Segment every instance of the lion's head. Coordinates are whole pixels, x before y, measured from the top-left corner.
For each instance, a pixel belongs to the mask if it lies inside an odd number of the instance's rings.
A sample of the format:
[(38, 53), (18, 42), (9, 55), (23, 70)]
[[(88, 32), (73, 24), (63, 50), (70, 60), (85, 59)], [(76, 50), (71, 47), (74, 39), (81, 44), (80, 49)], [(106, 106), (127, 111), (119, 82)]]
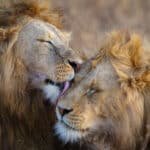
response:
[[(69, 39), (70, 41), (69, 33), (67, 33), (61, 29), (61, 19), (56, 11), (53, 11), (48, 7), (49, 3), (38, 3), (38, 1), (31, 0), (27, 1), (22, 0), (21, 2), (16, 2), (6, 7), (0, 8), (0, 84), (0, 98), (4, 99), (8, 99), (7, 104), (10, 103), (12, 108), (12, 104), (17, 105), (16, 102), (11, 102), (15, 99), (21, 99), (21, 96), (30, 94), (28, 92), (35, 89), (43, 91), (44, 95), (44, 99), (49, 99), (53, 102), (69, 87), (69, 82), (73, 79), (78, 65), (81, 61), (75, 52), (69, 46)], [(12, 98), (13, 95), (15, 98)]]
[(149, 114), (145, 114), (144, 106), (149, 98), (146, 98), (146, 93), (144, 94), (145, 89), (147, 89), (149, 85), (150, 77), (150, 71), (144, 55), (144, 51), (142, 47), (141, 40), (139, 36), (134, 34), (130, 36), (127, 32), (113, 32), (110, 37), (108, 41), (100, 51), (95, 57), (85, 62), (75, 80), (75, 84), (63, 98), (59, 102), (57, 106), (56, 111), (58, 121), (55, 127), (57, 133), (60, 139), (64, 142), (71, 142), (82, 141), (81, 139), (89, 142), (91, 141), (95, 142), (96, 140), (99, 146), (100, 145), (98, 149), (115, 149), (121, 150), (134, 149), (137, 143), (136, 142), (142, 141), (143, 134), (143, 130), (147, 119), (144, 117)]

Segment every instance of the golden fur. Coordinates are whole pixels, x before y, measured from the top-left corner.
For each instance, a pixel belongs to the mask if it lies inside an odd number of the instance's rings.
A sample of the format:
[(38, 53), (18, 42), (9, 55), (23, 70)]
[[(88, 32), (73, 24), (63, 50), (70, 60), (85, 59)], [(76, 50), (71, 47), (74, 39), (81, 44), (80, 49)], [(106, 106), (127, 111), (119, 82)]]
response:
[(52, 9), (50, 2), (51, 1), (46, 0), (42, 1), (38, 0), (37, 1), (33, 0), (16, 0), (8, 1), (6, 0), (5, 4), (0, 8), (1, 13), (0, 14), (0, 26), (4, 26), (5, 27), (7, 26), (18, 25), (19, 22), (23, 21), (23, 20), (19, 18), (26, 17), (36, 18), (42, 20), (54, 25), (55, 26), (59, 28), (62, 28), (62, 13), (60, 10), (56, 10)]
[(83, 149), (102, 150), (145, 150), (148, 144), (150, 135), (150, 98), (149, 90), (150, 88), (150, 65), (147, 58), (145, 55), (145, 50), (142, 45), (142, 41), (139, 35), (133, 34), (130, 35), (128, 32), (121, 31), (119, 32), (112, 32), (107, 41), (96, 56), (85, 62), (81, 68), (81, 71), (76, 75), (75, 84), (63, 98), (58, 103), (56, 111), (58, 119), (55, 129), (60, 139), (64, 142), (69, 142), (74, 143), (79, 142), (83, 147)]
[[(47, 7), (49, 3), (43, 4), (33, 0), (25, 0), (16, 2), (6, 7), (0, 8), (0, 149), (5, 150), (25, 150), (29, 149), (38, 150), (52, 150), (57, 147), (59, 147), (53, 135), (52, 125), (55, 120), (53, 107), (43, 105), (43, 100), (45, 98), (42, 92), (44, 86), (47, 86), (43, 77), (47, 77), (56, 83), (60, 82), (64, 82), (73, 78), (74, 72), (73, 68), (68, 61), (76, 62), (77, 58), (78, 58), (74, 51), (69, 48), (68, 43), (68, 38), (65, 32), (61, 31), (57, 28), (61, 26), (59, 14), (54, 11), (49, 10)], [(36, 82), (38, 78), (38, 83)]]

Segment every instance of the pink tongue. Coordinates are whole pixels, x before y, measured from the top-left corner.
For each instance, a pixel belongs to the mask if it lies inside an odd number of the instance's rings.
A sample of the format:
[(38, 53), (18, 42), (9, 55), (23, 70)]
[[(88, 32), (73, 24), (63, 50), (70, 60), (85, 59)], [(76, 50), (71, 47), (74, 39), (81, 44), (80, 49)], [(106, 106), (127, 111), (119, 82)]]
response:
[(64, 95), (65, 92), (69, 89), (70, 83), (71, 82), (67, 81), (64, 83), (64, 87), (62, 91), (56, 101), (55, 106), (56, 107), (58, 103), (61, 96)]
[(67, 80), (64, 84), (64, 88), (62, 92), (61, 91), (60, 96), (62, 96), (68, 89), (70, 85), (70, 82), (68, 81)]

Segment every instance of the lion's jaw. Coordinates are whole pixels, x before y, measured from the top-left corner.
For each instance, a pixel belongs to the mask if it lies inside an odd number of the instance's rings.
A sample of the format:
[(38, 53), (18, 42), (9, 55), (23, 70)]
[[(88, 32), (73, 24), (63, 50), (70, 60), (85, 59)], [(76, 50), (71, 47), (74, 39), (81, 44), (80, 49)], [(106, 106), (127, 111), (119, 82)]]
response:
[[(60, 116), (57, 109), (59, 108), (57, 106), (56, 110), (57, 118), (59, 118), (55, 126), (56, 135), (58, 135), (58, 138), (65, 144), (70, 142), (71, 143), (75, 143), (80, 141), (84, 139), (87, 139), (89, 135), (93, 137), (93, 133), (98, 130), (99, 130), (99, 120), (97, 120), (94, 116), (90, 121), (92, 122), (87, 122), (85, 118), (81, 118), (81, 116), (80, 115), (75, 117), (70, 118), (70, 119), (66, 117), (60, 117)], [(83, 120), (83, 124), (81, 123)]]
[(73, 143), (76, 142), (77, 142), (81, 139), (85, 137), (88, 133), (86, 131), (84, 132), (77, 130), (74, 129), (69, 126), (68, 126), (63, 122), (57, 122), (55, 126), (56, 133), (59, 137), (60, 140), (64, 142), (62, 143), (66, 143), (65, 144), (69, 142)]

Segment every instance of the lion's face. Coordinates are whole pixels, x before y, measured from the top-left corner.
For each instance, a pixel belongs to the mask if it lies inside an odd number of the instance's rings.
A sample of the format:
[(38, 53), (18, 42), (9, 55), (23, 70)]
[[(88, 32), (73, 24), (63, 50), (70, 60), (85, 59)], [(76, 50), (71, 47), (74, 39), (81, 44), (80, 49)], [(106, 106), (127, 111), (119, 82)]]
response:
[[(145, 86), (148, 82), (149, 78), (148, 76), (149, 72), (145, 73), (141, 59), (142, 55), (139, 53), (142, 49), (139, 43), (139, 39), (135, 36), (130, 37), (126, 39), (126, 35), (122, 33), (115, 33), (112, 37), (110, 43), (106, 45), (94, 59), (89, 60), (81, 67), (81, 71), (77, 75), (75, 79), (75, 84), (68, 92), (59, 102), (56, 108), (56, 112), (58, 121), (55, 127), (56, 132), (61, 140), (64, 142), (75, 142), (82, 139), (86, 140), (86, 138), (91, 137), (94, 139), (95, 135), (107, 141), (112, 138), (119, 143), (123, 143), (129, 141), (131, 141), (139, 136), (142, 125), (143, 117), (144, 106), (142, 92), (141, 92)], [(87, 71), (88, 66), (90, 61), (92, 65), (92, 69)]]
[[(60, 100), (56, 109), (56, 113), (59, 121), (56, 125), (56, 131), (60, 137), (64, 142), (68, 142), (69, 141), (74, 142), (78, 140), (99, 129), (99, 126), (103, 124), (100, 123), (106, 124), (104, 122), (108, 122), (107, 118), (112, 112), (107, 109), (112, 106), (109, 105), (115, 104), (117, 100), (116, 92), (120, 91), (119, 88), (119, 84), (117, 76), (109, 61), (105, 61), (100, 63), (94, 71), (90, 72), (88, 76), (84, 78), (81, 82), (70, 91), (69, 91), (67, 95)], [(118, 109), (118, 106), (116, 106), (116, 109)]]
[(16, 54), (24, 64), (28, 71), (28, 77), (30, 81), (29, 81), (32, 86), (36, 88), (39, 88), (43, 90), (45, 94), (45, 98), (51, 100), (51, 102), (54, 102), (63, 90), (66, 83), (66, 82), (70, 82), (74, 77), (75, 73), (75, 70), (77, 66), (80, 62), (79, 58), (75, 53), (69, 46), (69, 40), (66, 34), (62, 32), (54, 26), (48, 23), (43, 22), (39, 20), (33, 19), (24, 26), (23, 27), (20, 31), (18, 38), (15, 44), (16, 48)]

